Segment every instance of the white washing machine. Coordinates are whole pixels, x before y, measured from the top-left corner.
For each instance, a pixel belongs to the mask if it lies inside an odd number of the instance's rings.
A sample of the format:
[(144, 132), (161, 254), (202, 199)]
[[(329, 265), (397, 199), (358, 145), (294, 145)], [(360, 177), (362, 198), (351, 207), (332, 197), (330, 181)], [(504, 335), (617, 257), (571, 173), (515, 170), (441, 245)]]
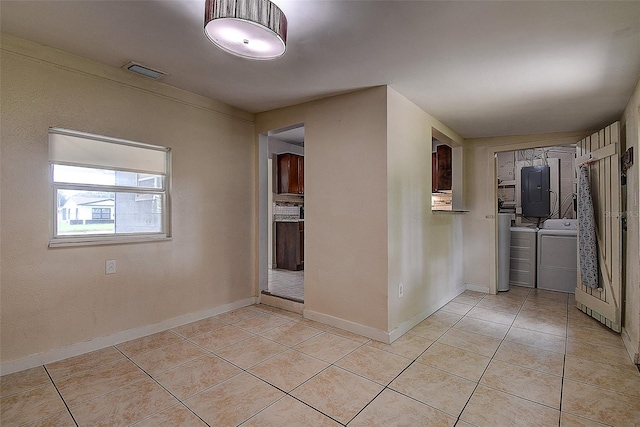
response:
[(537, 288), (574, 294), (577, 283), (577, 219), (550, 219), (545, 221), (542, 227), (537, 234)]

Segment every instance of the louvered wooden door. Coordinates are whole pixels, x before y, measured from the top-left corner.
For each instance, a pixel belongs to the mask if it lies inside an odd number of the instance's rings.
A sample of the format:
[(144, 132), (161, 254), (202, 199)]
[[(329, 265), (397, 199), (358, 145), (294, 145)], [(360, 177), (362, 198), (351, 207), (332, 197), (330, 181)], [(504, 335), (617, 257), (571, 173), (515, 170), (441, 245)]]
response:
[(578, 142), (576, 165), (590, 159), (589, 167), (591, 194), (593, 200), (598, 248), (599, 288), (593, 289), (583, 285), (580, 279), (580, 269), (578, 266), (578, 283), (575, 296), (578, 308), (615, 331), (621, 332), (622, 271), (622, 249), (620, 159), (619, 121)]

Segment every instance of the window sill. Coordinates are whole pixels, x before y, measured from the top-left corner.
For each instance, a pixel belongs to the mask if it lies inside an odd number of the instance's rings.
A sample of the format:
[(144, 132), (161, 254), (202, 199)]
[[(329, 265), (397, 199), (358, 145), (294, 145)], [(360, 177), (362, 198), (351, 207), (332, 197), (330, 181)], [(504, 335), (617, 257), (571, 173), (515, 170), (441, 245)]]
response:
[(66, 238), (50, 239), (48, 246), (50, 248), (89, 246), (109, 245), (118, 244), (143, 243), (171, 241), (173, 239), (169, 236), (162, 235), (160, 236), (129, 236), (107, 237)]
[(443, 213), (451, 213), (456, 214), (463, 213), (467, 213), (471, 212), (469, 210), (453, 209), (432, 209), (432, 212)]

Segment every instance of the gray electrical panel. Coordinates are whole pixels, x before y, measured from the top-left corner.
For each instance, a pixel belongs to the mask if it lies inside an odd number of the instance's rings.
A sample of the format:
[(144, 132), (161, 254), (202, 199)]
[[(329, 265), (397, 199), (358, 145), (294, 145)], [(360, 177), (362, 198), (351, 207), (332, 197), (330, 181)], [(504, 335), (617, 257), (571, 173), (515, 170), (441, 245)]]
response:
[(532, 166), (521, 168), (521, 189), (522, 215), (526, 217), (538, 217), (540, 218), (549, 216), (550, 212), (550, 170), (549, 166)]

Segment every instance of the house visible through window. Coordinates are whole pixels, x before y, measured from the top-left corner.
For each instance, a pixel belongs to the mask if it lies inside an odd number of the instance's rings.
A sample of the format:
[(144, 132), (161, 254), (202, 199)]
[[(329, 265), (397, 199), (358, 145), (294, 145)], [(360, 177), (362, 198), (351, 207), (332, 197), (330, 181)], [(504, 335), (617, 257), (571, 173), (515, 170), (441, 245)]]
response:
[(49, 155), (51, 167), (53, 204), (52, 235), (49, 245), (76, 243), (106, 243), (153, 238), (165, 238), (169, 236), (169, 206), (168, 181), (170, 169), (170, 149), (162, 147), (54, 128), (49, 131)]

